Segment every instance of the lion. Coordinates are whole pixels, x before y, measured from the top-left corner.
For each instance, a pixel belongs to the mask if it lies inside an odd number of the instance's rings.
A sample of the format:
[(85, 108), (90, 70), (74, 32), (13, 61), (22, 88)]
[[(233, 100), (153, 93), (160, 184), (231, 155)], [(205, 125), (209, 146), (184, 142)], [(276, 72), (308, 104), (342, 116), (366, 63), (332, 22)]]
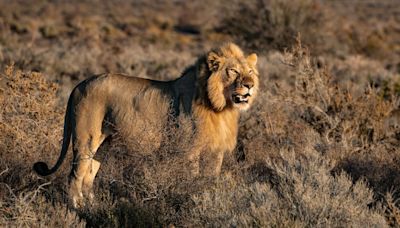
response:
[[(92, 77), (79, 83), (72, 91), (68, 101), (65, 115), (62, 150), (56, 163), (50, 170), (45, 162), (36, 162), (33, 168), (40, 176), (46, 176), (55, 172), (61, 165), (65, 157), (72, 137), (73, 159), (69, 182), (69, 193), (74, 207), (82, 206), (85, 197), (92, 201), (94, 197), (92, 188), (94, 179), (101, 163), (93, 158), (97, 150), (105, 139), (120, 129), (138, 138), (137, 142), (145, 142), (149, 145), (159, 146), (162, 136), (160, 129), (170, 120), (170, 116), (176, 117), (182, 114), (191, 117), (195, 129), (194, 142), (187, 154), (187, 159), (191, 165), (191, 171), (195, 176), (200, 173), (199, 161), (202, 154), (210, 155), (207, 169), (201, 171), (205, 175), (216, 175), (220, 174), (224, 153), (233, 151), (236, 145), (240, 112), (245, 111), (252, 105), (257, 94), (259, 86), (259, 74), (256, 67), (257, 57), (255, 53), (245, 56), (242, 50), (236, 45), (232, 43), (227, 43), (199, 57), (195, 64), (187, 68), (179, 78), (171, 81), (158, 81), (140, 78), (119, 74), (105, 74)], [(145, 126), (157, 126), (151, 128)]]

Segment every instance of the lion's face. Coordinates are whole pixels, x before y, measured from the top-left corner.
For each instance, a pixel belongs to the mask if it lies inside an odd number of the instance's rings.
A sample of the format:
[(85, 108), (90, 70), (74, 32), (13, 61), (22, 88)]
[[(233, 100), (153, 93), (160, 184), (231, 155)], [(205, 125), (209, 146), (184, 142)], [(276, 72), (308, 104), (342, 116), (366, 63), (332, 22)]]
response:
[(208, 55), (208, 62), (209, 68), (212, 73), (207, 82), (208, 95), (214, 108), (217, 110), (221, 110), (227, 106), (231, 106), (242, 111), (247, 110), (253, 102), (257, 94), (259, 83), (258, 76), (258, 72), (256, 68), (257, 56), (256, 54), (252, 54), (246, 57), (245, 57), (240, 49), (235, 44), (229, 44), (224, 46), (219, 50), (210, 52)]

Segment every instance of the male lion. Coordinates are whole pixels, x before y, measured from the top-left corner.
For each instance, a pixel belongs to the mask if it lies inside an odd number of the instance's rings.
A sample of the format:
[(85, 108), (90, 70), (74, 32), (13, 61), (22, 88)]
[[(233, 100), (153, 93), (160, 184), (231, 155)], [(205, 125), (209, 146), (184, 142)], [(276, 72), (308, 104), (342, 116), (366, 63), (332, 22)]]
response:
[[(238, 128), (239, 112), (248, 109), (256, 96), (259, 84), (258, 73), (256, 68), (257, 54), (252, 54), (245, 57), (241, 49), (234, 44), (228, 43), (200, 57), (194, 65), (186, 69), (181, 77), (172, 81), (164, 82), (126, 76), (118, 74), (106, 74), (93, 77), (82, 82), (73, 89), (68, 102), (65, 118), (62, 149), (58, 161), (50, 170), (46, 163), (40, 162), (35, 163), (33, 168), (38, 174), (45, 176), (54, 173), (61, 165), (66, 155), (72, 135), (73, 151), (73, 163), (70, 178), (70, 196), (75, 207), (80, 206), (84, 195), (92, 199), (94, 196), (92, 192), (93, 181), (101, 163), (92, 158), (105, 138), (117, 130), (125, 131), (138, 137), (137, 141), (159, 146), (162, 134), (158, 127), (163, 127), (170, 119), (168, 114), (172, 113), (176, 116), (180, 114), (180, 108), (187, 115), (191, 115), (195, 129), (195, 142), (188, 153), (188, 160), (193, 165), (192, 170), (196, 175), (199, 171), (199, 161), (204, 151), (210, 158), (207, 165), (212, 168), (202, 171), (208, 175), (216, 175), (220, 173), (224, 153), (232, 151), (236, 145)], [(151, 128), (145, 126), (157, 126)]]

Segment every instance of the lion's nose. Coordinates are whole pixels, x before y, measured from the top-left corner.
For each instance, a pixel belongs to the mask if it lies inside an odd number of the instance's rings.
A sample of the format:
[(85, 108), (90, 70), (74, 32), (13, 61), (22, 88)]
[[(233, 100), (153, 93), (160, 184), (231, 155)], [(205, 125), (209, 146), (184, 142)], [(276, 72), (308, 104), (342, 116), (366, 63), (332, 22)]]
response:
[(251, 80), (246, 80), (246, 78), (243, 82), (243, 86), (249, 89), (250, 89), (254, 86), (254, 82)]

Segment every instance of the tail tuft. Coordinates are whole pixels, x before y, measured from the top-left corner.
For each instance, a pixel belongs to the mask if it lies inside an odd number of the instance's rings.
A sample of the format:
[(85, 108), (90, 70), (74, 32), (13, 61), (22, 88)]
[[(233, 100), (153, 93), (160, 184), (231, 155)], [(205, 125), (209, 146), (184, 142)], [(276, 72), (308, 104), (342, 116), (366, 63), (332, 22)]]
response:
[(51, 172), (46, 163), (42, 162), (36, 162), (33, 167), (34, 171), (40, 175), (42, 176), (46, 176), (50, 174), (51, 174)]

